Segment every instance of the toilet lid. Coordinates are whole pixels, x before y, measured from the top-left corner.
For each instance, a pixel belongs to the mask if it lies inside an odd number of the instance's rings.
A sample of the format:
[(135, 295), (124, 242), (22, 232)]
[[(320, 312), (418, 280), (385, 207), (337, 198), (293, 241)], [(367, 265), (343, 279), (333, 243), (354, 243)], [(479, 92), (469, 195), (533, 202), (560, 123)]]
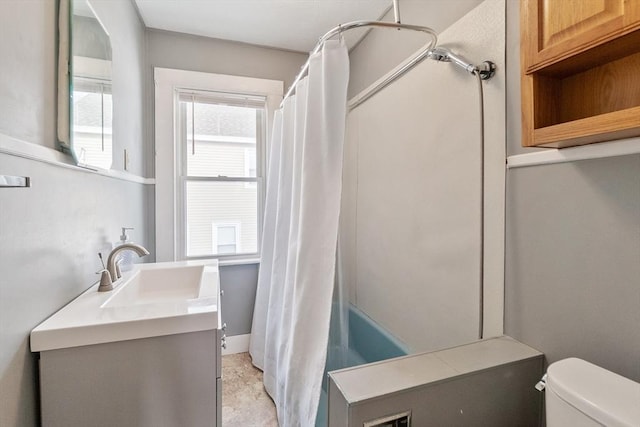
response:
[(546, 386), (568, 403), (583, 413), (608, 427), (640, 427), (640, 384), (583, 360), (575, 358), (569, 358), (551, 364), (548, 368)]

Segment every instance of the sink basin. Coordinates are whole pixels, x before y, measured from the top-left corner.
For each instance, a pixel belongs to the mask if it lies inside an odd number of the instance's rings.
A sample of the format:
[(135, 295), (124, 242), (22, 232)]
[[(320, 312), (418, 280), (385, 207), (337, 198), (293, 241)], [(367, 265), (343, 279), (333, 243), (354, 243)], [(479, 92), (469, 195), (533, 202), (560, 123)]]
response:
[(100, 308), (123, 307), (138, 305), (176, 303), (203, 298), (215, 297), (215, 290), (206, 286), (207, 274), (205, 267), (201, 265), (189, 266), (168, 266), (161, 264), (156, 264), (149, 267), (137, 270), (123, 283), (118, 285), (111, 296)]
[(42, 351), (119, 341), (216, 329), (220, 323), (220, 314), (218, 309), (219, 277), (217, 260), (138, 264), (114, 284), (114, 290), (109, 292), (97, 292), (97, 283), (31, 331), (31, 351)]

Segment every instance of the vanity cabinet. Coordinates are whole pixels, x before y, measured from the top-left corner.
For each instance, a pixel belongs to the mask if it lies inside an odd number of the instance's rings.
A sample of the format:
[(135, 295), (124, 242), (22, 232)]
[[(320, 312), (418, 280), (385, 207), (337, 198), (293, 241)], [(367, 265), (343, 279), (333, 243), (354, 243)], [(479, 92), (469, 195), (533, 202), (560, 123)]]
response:
[(640, 0), (521, 0), (521, 49), (523, 146), (565, 147), (636, 136), (640, 136)]
[(221, 368), (220, 341), (222, 334), (219, 329), (51, 350), (41, 352), (39, 361), (42, 421), (43, 427), (91, 426), (96, 427), (173, 427), (177, 426), (204, 427), (221, 426)]
[(30, 337), (31, 351), (39, 355), (40, 405), (43, 427), (91, 426), (96, 427), (210, 427), (221, 426), (221, 347), (225, 340), (220, 315), (220, 285), (217, 259), (161, 263), (139, 264), (120, 278), (113, 291), (99, 292), (98, 282), (32, 330)]

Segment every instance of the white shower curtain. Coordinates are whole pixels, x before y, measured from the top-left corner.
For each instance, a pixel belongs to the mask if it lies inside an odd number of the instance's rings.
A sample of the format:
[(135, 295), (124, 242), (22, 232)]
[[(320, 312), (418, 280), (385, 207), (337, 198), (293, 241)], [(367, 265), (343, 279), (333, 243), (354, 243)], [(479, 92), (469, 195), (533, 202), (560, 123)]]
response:
[(275, 401), (281, 427), (295, 426), (310, 427), (314, 425), (321, 389), (327, 348), (335, 272), (336, 249), (340, 206), (342, 165), (349, 63), (347, 49), (343, 41), (326, 41), (321, 51), (311, 57), (308, 76), (297, 85), (296, 94), (286, 99), (283, 108), (276, 112), (270, 150), (260, 268), (250, 344), (250, 351), (254, 364), (263, 370), (265, 388)]

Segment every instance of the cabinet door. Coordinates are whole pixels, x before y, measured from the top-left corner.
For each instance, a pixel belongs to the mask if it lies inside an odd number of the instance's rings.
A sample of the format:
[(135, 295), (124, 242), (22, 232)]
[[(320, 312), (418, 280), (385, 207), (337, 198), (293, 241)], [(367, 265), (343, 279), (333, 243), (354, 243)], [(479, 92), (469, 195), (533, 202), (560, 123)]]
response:
[(530, 72), (610, 40), (640, 27), (640, 0), (522, 0), (522, 24), (526, 29), (528, 34), (526, 46), (527, 52), (524, 72)]

